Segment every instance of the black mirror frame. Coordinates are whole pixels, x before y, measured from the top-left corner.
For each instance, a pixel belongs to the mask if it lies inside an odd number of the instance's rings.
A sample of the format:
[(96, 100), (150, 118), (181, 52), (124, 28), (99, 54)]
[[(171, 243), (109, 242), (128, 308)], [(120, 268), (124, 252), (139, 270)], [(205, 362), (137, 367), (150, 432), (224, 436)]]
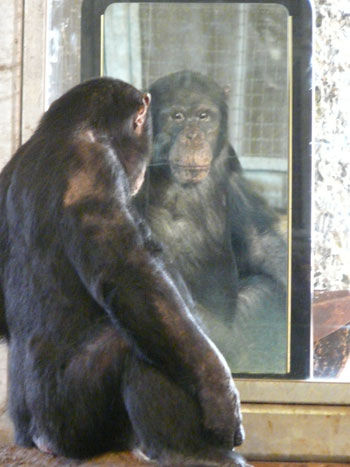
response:
[[(310, 0), (260, 0), (259, 4), (267, 3), (283, 5), (292, 17), (292, 40), (293, 56), (292, 79), (293, 84), (292, 95), (292, 191), (292, 235), (290, 256), (291, 260), (291, 329), (290, 370), (287, 374), (277, 375), (255, 374), (240, 374), (235, 376), (254, 378), (307, 379), (312, 374), (311, 347), (311, 225), (312, 152), (311, 142), (312, 138), (312, 68), (311, 64), (312, 50), (312, 36), (313, 14)], [(81, 35), (81, 79), (85, 80), (100, 75), (101, 51), (101, 18), (107, 7), (116, 0), (84, 0), (82, 6)], [(220, 3), (236, 3), (247, 4), (258, 2), (250, 0), (221, 0)], [(157, 0), (158, 3), (174, 2), (187, 3), (182, 0)], [(153, 2), (144, 0), (144, 3)], [(135, 0), (128, 1), (138, 3)]]

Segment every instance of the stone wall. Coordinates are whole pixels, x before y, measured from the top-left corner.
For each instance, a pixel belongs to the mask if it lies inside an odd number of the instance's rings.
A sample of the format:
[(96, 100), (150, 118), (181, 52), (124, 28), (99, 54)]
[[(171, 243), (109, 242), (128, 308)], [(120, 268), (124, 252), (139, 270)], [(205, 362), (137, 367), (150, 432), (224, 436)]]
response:
[(350, 3), (346, 0), (317, 0), (315, 4), (315, 20), (316, 24), (315, 35), (314, 66), (315, 102), (314, 135), (314, 164), (315, 168), (313, 196), (313, 214), (314, 218), (313, 251), (314, 289), (337, 290), (350, 289), (350, 57), (349, 53), (350, 25)]

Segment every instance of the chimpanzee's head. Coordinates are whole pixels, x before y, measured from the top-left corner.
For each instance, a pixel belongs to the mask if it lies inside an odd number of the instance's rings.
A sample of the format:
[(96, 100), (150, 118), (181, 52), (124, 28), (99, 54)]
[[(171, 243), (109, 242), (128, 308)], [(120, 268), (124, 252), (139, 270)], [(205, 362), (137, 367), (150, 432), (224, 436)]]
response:
[(181, 71), (161, 78), (151, 85), (150, 90), (152, 97), (152, 114), (154, 138), (154, 153), (152, 163), (156, 165), (166, 164), (175, 180), (182, 184), (199, 182), (206, 178), (210, 171), (211, 163), (220, 153), (227, 138), (227, 115), (226, 92), (213, 81), (199, 73), (188, 71)]

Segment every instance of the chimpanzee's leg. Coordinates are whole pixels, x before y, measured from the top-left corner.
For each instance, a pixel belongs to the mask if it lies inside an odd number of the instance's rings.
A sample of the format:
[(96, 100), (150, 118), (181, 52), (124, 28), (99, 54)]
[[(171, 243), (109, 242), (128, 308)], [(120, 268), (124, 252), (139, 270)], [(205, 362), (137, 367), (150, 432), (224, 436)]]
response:
[(25, 352), (22, 343), (18, 345), (15, 339), (12, 339), (9, 345), (8, 368), (9, 382), (8, 401), (10, 414), (14, 424), (14, 433), (15, 443), (20, 446), (27, 447), (32, 447), (33, 443), (30, 431), (30, 413), (27, 406), (25, 398), (24, 364), (25, 358)]
[(27, 355), (24, 374), (25, 388), (25, 403), (30, 416), (28, 440), (32, 439), (40, 449), (69, 457), (86, 458), (108, 450), (129, 449), (139, 446), (144, 453), (153, 459), (161, 461), (163, 465), (245, 465), (240, 456), (210, 443), (202, 428), (200, 407), (195, 400), (176, 383), (136, 355), (119, 332), (107, 325), (84, 344), (76, 349), (71, 347), (63, 348), (62, 343), (41, 337), (33, 338)]
[[(132, 429), (121, 397), (121, 386), (125, 355), (131, 350), (119, 332), (107, 325), (97, 331), (91, 330), (92, 336), (82, 344), (67, 344), (41, 336), (33, 338), (29, 344), (23, 378), (25, 382), (24, 399), (30, 418), (29, 436), (41, 450), (76, 458), (86, 458), (109, 450), (128, 449), (132, 444)], [(21, 430), (18, 424), (16, 431)]]

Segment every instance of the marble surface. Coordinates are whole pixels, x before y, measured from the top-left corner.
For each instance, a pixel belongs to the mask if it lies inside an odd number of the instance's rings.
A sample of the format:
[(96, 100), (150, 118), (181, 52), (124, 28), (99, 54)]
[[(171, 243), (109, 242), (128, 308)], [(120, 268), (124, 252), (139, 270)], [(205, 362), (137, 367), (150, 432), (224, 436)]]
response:
[(315, 5), (315, 19), (316, 23), (315, 36), (314, 65), (315, 102), (314, 125), (314, 165), (313, 214), (314, 218), (313, 245), (313, 254), (314, 290), (339, 290), (350, 289), (350, 96), (350, 57), (349, 50), (350, 28), (350, 3), (346, 0), (316, 0)]

